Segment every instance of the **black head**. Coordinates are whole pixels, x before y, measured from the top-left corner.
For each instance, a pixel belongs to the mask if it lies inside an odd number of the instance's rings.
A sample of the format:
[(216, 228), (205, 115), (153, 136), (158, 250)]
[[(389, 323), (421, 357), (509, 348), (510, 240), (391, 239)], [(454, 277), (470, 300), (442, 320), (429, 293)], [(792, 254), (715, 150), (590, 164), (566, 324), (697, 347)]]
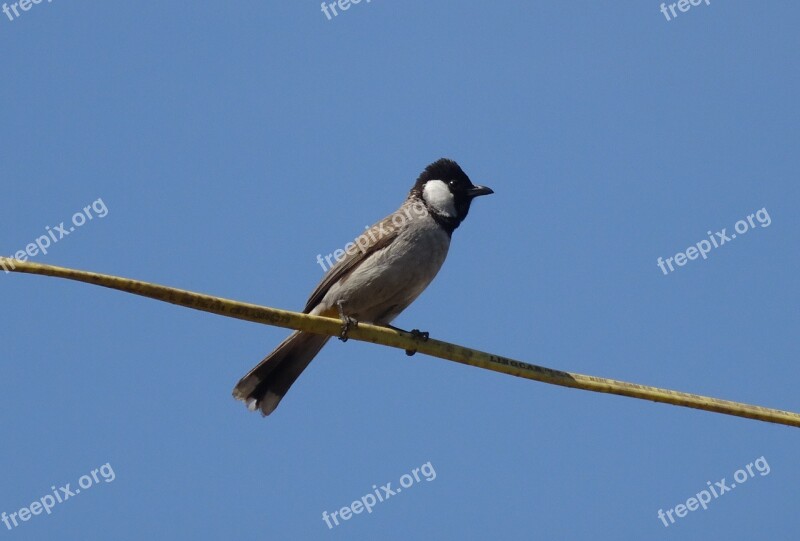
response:
[(443, 158), (431, 163), (420, 175), (411, 191), (410, 196), (418, 198), (423, 202), (432, 216), (451, 233), (466, 217), (469, 211), (472, 200), (476, 197), (494, 193), (490, 188), (474, 185), (458, 164), (454, 161)]

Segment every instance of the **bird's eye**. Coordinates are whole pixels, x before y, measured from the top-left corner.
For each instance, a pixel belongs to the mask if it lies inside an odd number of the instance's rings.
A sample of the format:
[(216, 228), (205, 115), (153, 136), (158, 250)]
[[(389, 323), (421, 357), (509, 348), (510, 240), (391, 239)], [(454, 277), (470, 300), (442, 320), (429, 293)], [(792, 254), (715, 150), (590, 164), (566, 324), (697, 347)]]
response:
[(455, 180), (451, 180), (447, 183), (451, 186), (455, 186), (456, 185), (456, 181)]

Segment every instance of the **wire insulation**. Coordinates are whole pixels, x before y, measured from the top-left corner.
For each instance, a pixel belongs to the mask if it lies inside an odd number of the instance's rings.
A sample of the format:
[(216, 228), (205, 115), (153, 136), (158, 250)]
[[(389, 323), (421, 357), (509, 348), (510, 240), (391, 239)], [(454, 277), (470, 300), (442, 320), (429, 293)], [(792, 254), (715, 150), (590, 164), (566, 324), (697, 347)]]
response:
[[(435, 357), (544, 383), (647, 400), (790, 426), (800, 427), (800, 414), (791, 412), (611, 379), (555, 370), (433, 339), (424, 341), (410, 334), (383, 327), (361, 323), (347, 333), (349, 338), (405, 350), (413, 350)], [(266, 307), (120, 277), (5, 258), (0, 258), (0, 266), (8, 271), (57, 277), (110, 288), (197, 310), (256, 323), (338, 337), (341, 330), (341, 320)]]

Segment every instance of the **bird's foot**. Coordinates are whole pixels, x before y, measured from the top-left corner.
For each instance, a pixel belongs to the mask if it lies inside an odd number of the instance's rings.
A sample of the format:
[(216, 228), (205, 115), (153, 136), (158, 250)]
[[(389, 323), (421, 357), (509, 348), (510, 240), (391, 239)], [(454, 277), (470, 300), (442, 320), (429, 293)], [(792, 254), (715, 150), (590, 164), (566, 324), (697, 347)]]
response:
[(420, 329), (412, 329), (409, 333), (415, 338), (423, 342), (428, 340), (429, 338), (429, 332), (423, 331), (418, 330)]
[(339, 312), (340, 317), (342, 321), (342, 325), (340, 334), (339, 338), (342, 342), (346, 342), (348, 339), (348, 334), (351, 328), (358, 328), (358, 322), (356, 319), (349, 316), (344, 313), (343, 307), (343, 303), (340, 301), (337, 305)]
[[(419, 329), (413, 329), (409, 331), (390, 325), (386, 326), (396, 331), (405, 333), (410, 334), (416, 339), (423, 342), (429, 340), (429, 332), (420, 331)], [(408, 356), (413, 356), (416, 352), (416, 350), (405, 350)]]
[(358, 321), (353, 318), (345, 315), (342, 319), (343, 322), (339, 338), (342, 342), (346, 342), (349, 339), (348, 334), (351, 328), (358, 328)]
[[(426, 342), (429, 338), (429, 332), (421, 331), (418, 329), (413, 329), (409, 332), (413, 337), (419, 341)], [(416, 350), (406, 350), (406, 354), (409, 356), (413, 356), (416, 352)]]

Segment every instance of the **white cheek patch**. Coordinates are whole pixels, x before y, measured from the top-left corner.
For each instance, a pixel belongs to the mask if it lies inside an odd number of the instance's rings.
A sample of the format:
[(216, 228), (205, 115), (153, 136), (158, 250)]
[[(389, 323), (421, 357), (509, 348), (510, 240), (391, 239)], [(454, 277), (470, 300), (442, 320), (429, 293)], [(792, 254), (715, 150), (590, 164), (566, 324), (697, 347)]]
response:
[(447, 217), (456, 217), (456, 213), (454, 197), (446, 183), (440, 180), (431, 180), (426, 183), (423, 190), (423, 198), (429, 207), (437, 213)]

